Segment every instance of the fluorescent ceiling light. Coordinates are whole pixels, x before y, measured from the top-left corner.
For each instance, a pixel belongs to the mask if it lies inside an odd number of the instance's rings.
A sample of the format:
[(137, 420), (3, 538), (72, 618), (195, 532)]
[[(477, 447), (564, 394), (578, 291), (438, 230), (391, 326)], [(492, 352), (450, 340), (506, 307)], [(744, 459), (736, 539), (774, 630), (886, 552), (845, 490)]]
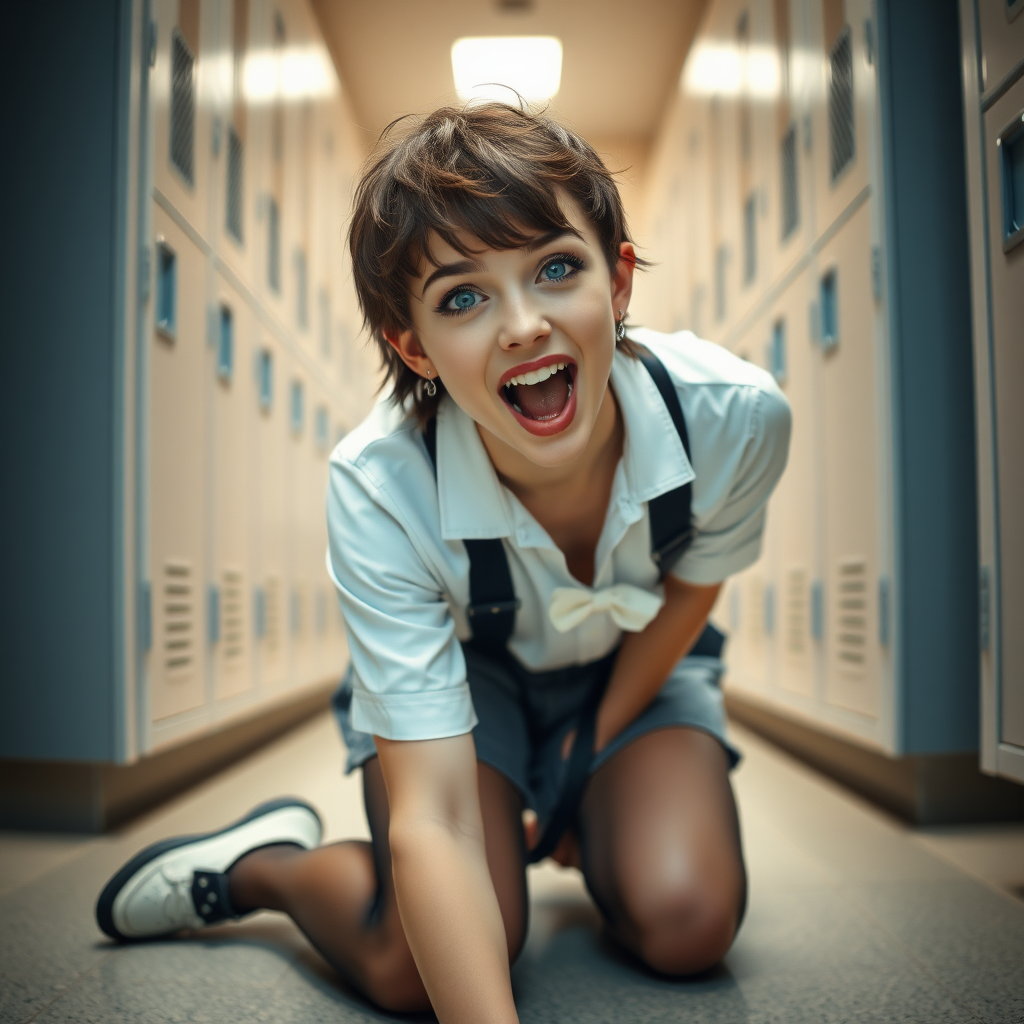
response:
[(492, 99), (514, 102), (515, 96), (508, 90), (513, 89), (529, 102), (547, 100), (559, 91), (562, 59), (562, 43), (558, 38), (547, 36), (506, 37), (470, 37), (457, 39), (450, 50), (456, 91), (463, 101)]
[(773, 100), (779, 96), (781, 81), (781, 71), (776, 51), (772, 48), (755, 44), (743, 47), (732, 43), (707, 42), (696, 45), (687, 58), (681, 77), (681, 83), (685, 92), (692, 95), (735, 97), (747, 95), (754, 99)]
[(246, 56), (243, 67), (243, 91), (247, 101), (256, 105), (272, 103), (278, 100), (292, 102), (330, 98), (339, 92), (339, 85), (333, 64), (325, 48), (313, 44), (252, 51)]

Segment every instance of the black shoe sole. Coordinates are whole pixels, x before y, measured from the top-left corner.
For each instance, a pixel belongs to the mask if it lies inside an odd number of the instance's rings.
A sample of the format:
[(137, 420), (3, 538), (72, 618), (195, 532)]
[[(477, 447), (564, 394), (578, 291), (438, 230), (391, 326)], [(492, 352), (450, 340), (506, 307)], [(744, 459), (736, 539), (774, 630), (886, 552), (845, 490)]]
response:
[(109, 937), (119, 942), (131, 942), (139, 939), (123, 935), (115, 926), (112, 915), (113, 905), (117, 895), (130, 878), (145, 865), (166, 852), (199, 841), (219, 836), (268, 813), (287, 807), (302, 807), (310, 811), (322, 825), (321, 819), (314, 808), (301, 799), (285, 797), (266, 802), (255, 807), (245, 816), (222, 829), (211, 832), (174, 837), (159, 841), (145, 848), (128, 861), (108, 882), (98, 898), (95, 911), (98, 926)]

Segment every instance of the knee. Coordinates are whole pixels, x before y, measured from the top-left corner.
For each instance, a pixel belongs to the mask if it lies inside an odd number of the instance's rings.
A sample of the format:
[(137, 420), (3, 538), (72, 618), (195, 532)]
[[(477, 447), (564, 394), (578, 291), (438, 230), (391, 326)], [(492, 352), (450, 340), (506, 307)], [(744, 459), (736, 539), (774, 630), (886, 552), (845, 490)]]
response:
[(659, 973), (676, 976), (692, 974), (707, 970), (720, 962), (732, 944), (738, 924), (740, 899), (736, 893), (695, 886), (681, 886), (670, 892), (663, 892), (660, 899), (649, 902), (645, 908), (636, 908), (633, 918), (633, 930), (636, 937), (635, 950), (646, 964)]
[(406, 949), (399, 955), (392, 955), (375, 962), (366, 970), (362, 985), (365, 995), (382, 1009), (392, 1013), (415, 1013), (429, 1011), (432, 1007), (410, 952)]

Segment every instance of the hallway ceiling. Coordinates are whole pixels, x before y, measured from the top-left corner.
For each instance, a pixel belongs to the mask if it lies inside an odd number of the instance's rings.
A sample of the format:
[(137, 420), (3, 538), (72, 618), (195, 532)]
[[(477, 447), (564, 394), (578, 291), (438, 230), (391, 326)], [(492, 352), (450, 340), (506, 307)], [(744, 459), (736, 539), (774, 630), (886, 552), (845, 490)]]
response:
[(369, 144), (387, 123), (405, 113), (429, 110), (445, 102), (456, 102), (450, 59), (451, 44), (459, 37), (489, 35), (556, 35), (564, 45), (561, 89), (551, 102), (551, 110), (591, 139), (614, 139), (645, 149), (655, 131), (707, 2), (702, 0), (472, 0), (313, 0), (314, 9), (354, 106), (358, 121), (370, 133)]

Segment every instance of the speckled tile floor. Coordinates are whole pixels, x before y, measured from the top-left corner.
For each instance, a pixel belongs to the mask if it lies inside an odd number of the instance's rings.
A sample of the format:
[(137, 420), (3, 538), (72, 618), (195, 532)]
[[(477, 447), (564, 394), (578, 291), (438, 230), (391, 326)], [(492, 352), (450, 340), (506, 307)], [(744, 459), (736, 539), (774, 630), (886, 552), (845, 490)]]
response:
[[(529, 942), (513, 974), (523, 1024), (558, 1022), (849, 1022), (1024, 1022), (1024, 903), (1013, 895), (1024, 892), (1024, 826), (915, 830), (901, 826), (743, 730), (733, 732), (747, 756), (734, 776), (741, 807), (751, 881), (751, 902), (746, 922), (724, 965), (707, 977), (678, 983), (641, 971), (605, 942), (578, 874), (548, 866), (531, 869), (532, 919)], [(202, 938), (116, 947), (99, 934), (91, 913), (96, 892), (113, 870), (138, 847), (165, 835), (216, 827), (273, 793), (298, 793), (322, 809), (328, 839), (366, 834), (357, 780), (340, 778), (341, 749), (333, 725), (325, 715), (113, 836), (94, 838), (0, 833), (0, 1022), (58, 1022), (335, 1022), (390, 1021), (341, 984), (285, 917), (267, 913), (205, 932)]]

